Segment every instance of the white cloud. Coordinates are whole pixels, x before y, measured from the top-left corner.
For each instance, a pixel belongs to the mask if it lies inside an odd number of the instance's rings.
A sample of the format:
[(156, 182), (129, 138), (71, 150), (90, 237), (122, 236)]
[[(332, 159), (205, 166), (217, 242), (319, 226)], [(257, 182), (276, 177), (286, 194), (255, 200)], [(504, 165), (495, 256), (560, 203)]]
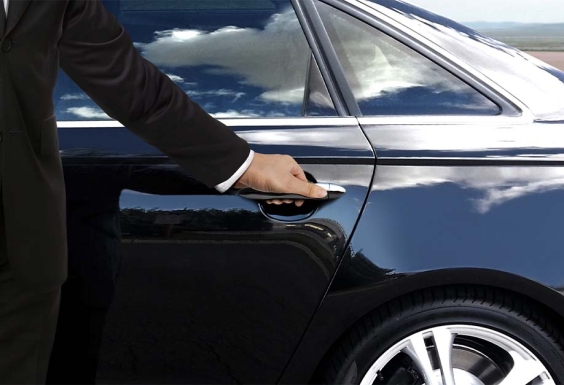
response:
[(479, 191), (483, 196), (471, 200), (470, 203), (478, 213), (485, 214), (495, 207), (516, 199), (529, 195), (556, 190), (564, 189), (564, 169), (560, 167), (441, 167), (419, 166), (383, 166), (377, 168), (373, 190), (382, 191), (420, 187), (428, 187), (443, 184), (454, 184), (464, 189), (471, 189)]
[(303, 102), (304, 96), (304, 90), (302, 86), (301, 88), (282, 90), (267, 91), (260, 95), (260, 99), (271, 102), (278, 102), (292, 104), (298, 104)]
[(173, 82), (178, 83), (184, 83), (184, 78), (181, 77), (177, 75), (170, 74), (166, 74)]
[(211, 96), (217, 96), (215, 97), (223, 96), (228, 97), (233, 97), (233, 103), (239, 99), (247, 93), (243, 92), (239, 92), (227, 89), (219, 89), (217, 90), (210, 90), (206, 91), (190, 90), (186, 91), (187, 94), (192, 97)]
[(349, 82), (359, 100), (367, 100), (379, 97), (386, 93), (396, 93), (412, 87), (432, 87), (435, 92), (444, 91), (466, 91), (468, 87), (447, 72), (432, 64), (425, 58), (409, 49), (405, 49), (403, 45), (374, 29), (361, 26), (349, 22), (348, 18), (334, 17), (332, 20), (346, 58), (346, 65), (351, 68)]
[[(271, 102), (302, 103), (309, 53), (309, 48), (293, 9), (285, 12), (273, 15), (263, 29), (241, 28), (234, 26), (226, 27), (210, 32), (195, 30), (185, 30), (175, 29), (156, 32), (154, 42), (138, 45), (146, 59), (159, 66), (176, 67), (211, 66), (207, 73), (234, 76), (244, 85), (253, 86), (265, 90), (260, 99)], [(298, 99), (296, 89), (302, 89), (302, 94)]]
[(213, 113), (211, 115), (216, 118), (242, 118), (257, 117), (261, 116), (250, 110), (237, 111), (233, 110), (227, 110), (229, 111)]
[(76, 93), (74, 94), (65, 94), (60, 97), (61, 100), (82, 100), (89, 99), (89, 98), (86, 94), (82, 93)]
[(73, 114), (81, 118), (90, 119), (112, 119), (104, 112), (100, 108), (84, 107), (73, 107), (67, 109), (66, 112)]

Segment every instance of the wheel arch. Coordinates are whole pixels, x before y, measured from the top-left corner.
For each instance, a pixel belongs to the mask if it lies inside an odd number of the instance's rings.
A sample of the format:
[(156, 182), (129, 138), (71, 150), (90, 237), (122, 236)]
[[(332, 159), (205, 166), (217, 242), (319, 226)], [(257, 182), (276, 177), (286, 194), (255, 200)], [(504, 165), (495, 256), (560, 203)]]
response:
[(446, 268), (410, 274), (386, 287), (385, 294), (378, 300), (378, 304), (371, 311), (398, 297), (422, 290), (449, 285), (467, 285), (486, 286), (511, 292), (526, 297), (544, 307), (549, 312), (560, 318), (564, 330), (564, 287), (559, 290), (527, 277), (504, 271), (484, 268)]
[[(448, 286), (483, 286), (504, 291), (525, 298), (537, 304), (554, 322), (564, 334), (564, 289), (560, 292), (540, 282), (508, 272), (482, 268), (447, 268), (409, 274), (386, 284), (381, 285), (368, 297), (372, 306), (359, 306), (353, 315), (341, 317), (333, 323), (332, 327), (321, 327), (321, 332), (317, 330), (317, 323), (335, 316), (334, 306), (328, 306), (324, 310), (325, 300), (300, 345), (281, 380), (284, 383), (302, 382), (314, 379), (314, 375), (341, 340), (353, 327), (372, 312), (392, 301), (406, 295), (433, 288)], [(325, 349), (320, 350), (319, 340), (325, 339)], [(308, 361), (312, 364), (308, 369), (303, 364)], [(331, 338), (327, 337), (327, 333), (331, 333)], [(323, 337), (320, 333), (326, 333)]]

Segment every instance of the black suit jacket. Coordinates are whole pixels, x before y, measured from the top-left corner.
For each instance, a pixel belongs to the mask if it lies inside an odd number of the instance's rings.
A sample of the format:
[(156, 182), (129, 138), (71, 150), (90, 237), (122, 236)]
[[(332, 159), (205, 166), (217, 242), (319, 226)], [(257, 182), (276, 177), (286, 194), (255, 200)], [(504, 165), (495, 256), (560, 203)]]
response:
[(67, 269), (67, 251), (65, 221), (65, 191), (52, 96), (59, 66), (110, 116), (173, 159), (210, 188), (228, 179), (245, 162), (250, 150), (248, 144), (228, 128), (207, 114), (165, 75), (138, 53), (129, 35), (99, 0), (10, 0), (7, 20), (4, 26), (0, 20), (0, 128), (3, 138), (0, 144), (3, 157), (1, 175), (7, 237), (8, 256), (15, 278), (23, 283), (46, 288), (55, 287), (65, 281)]

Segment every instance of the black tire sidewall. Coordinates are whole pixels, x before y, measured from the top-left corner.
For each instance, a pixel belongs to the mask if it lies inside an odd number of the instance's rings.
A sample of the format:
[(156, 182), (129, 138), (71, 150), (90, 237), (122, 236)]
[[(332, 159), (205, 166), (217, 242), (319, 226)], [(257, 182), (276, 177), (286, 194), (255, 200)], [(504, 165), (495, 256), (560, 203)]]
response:
[(482, 327), (494, 330), (508, 336), (522, 344), (538, 357), (551, 373), (555, 382), (564, 384), (564, 356), (560, 347), (537, 325), (523, 317), (503, 309), (468, 305), (463, 306), (445, 304), (444, 306), (431, 308), (424, 308), (396, 317), (391, 317), (392, 320), (385, 321), (380, 327), (375, 328), (353, 348), (352, 354), (348, 358), (338, 374), (336, 383), (349, 382), (352, 372), (356, 372), (354, 383), (359, 383), (373, 364), (384, 352), (403, 339), (420, 331), (443, 325), (470, 325)]

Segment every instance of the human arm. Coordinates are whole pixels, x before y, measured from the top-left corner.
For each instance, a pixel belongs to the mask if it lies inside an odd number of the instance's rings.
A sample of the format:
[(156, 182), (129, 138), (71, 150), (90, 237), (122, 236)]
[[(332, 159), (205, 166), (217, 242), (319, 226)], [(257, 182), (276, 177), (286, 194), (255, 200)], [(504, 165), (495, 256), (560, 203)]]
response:
[(172, 80), (139, 54), (130, 37), (111, 12), (106, 10), (100, 0), (68, 0), (64, 18), (62, 36), (58, 43), (61, 68), (111, 117), (117, 120), (148, 143), (154, 146), (192, 173), (196, 179), (223, 192), (235, 183), (267, 191), (294, 192), (299, 193), (311, 189), (301, 169), (295, 162), (290, 166), (286, 157), (283, 162), (275, 162), (276, 155), (253, 156), (248, 143), (219, 121), (210, 116), (186, 95)]

